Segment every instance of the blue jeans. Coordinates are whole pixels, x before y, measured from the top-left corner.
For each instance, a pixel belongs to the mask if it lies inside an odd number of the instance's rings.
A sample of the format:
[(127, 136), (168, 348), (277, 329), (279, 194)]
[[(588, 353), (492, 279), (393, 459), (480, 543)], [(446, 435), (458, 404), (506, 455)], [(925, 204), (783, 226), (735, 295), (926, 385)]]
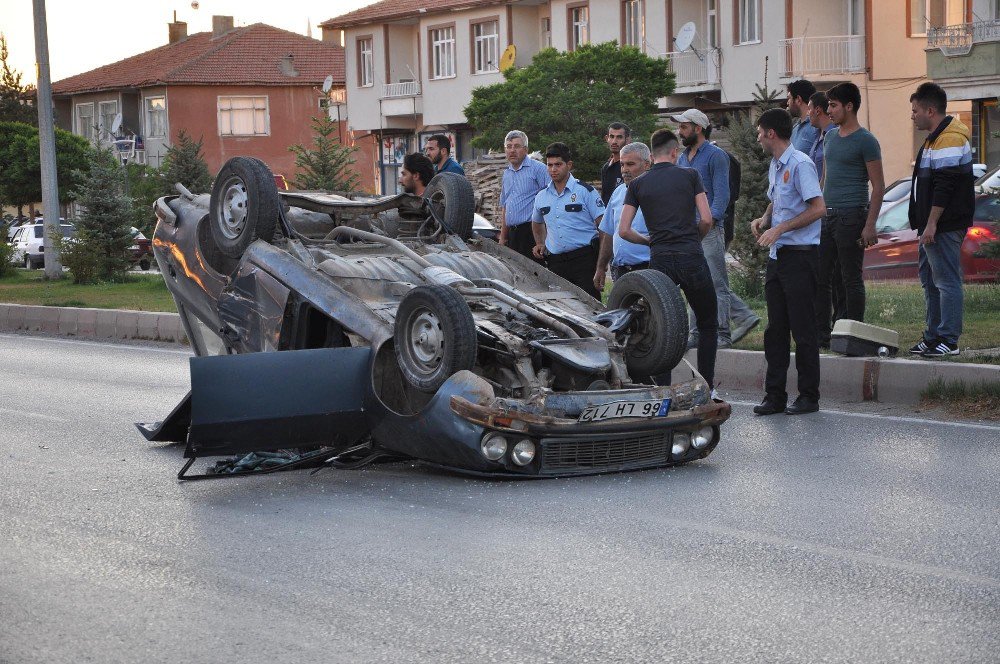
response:
[(919, 276), (924, 291), (926, 308), (926, 328), (923, 338), (928, 342), (940, 340), (956, 346), (962, 331), (963, 305), (963, 275), (960, 257), (961, 253), (961, 246), (966, 234), (966, 230), (938, 233), (933, 244), (920, 244), (918, 252)]

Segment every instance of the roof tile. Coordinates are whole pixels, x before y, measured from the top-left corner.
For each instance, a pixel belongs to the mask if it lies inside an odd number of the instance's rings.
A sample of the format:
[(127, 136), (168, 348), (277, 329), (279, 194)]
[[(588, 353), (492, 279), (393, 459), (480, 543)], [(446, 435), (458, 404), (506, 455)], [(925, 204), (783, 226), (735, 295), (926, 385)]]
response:
[(322, 28), (337, 29), (389, 20), (395, 20), (412, 17), (425, 13), (433, 13), (442, 11), (481, 7), (498, 4), (504, 4), (509, 0), (384, 0), (328, 20), (320, 24)]

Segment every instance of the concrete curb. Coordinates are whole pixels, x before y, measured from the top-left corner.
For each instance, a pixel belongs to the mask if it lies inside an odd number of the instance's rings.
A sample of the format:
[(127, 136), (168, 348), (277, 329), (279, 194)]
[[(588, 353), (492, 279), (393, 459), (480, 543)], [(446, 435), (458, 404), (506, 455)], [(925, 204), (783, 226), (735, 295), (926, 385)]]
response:
[[(968, 385), (981, 382), (1000, 383), (1000, 366), (907, 359), (853, 358), (825, 355), (821, 359), (821, 397), (847, 402), (870, 401), (908, 405), (918, 404), (922, 390), (935, 378), (951, 381), (962, 380)], [(94, 339), (149, 340), (188, 344), (179, 315), (170, 313), (7, 304), (0, 303), (0, 331), (41, 332)], [(725, 349), (718, 352), (716, 368), (717, 381), (719, 389), (756, 392), (762, 396), (766, 365), (763, 352)], [(796, 373), (793, 355), (788, 374), (787, 391), (793, 398), (796, 393)], [(696, 353), (693, 349), (686, 356), (692, 365), (696, 365)]]

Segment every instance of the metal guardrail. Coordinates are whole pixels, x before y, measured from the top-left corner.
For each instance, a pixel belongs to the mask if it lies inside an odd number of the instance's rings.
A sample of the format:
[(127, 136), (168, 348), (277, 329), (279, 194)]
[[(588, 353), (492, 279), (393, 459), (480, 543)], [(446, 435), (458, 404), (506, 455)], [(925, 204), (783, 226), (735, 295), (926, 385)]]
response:
[(383, 98), (415, 97), (421, 95), (421, 87), (419, 82), (409, 82), (389, 83), (383, 85)]
[(703, 51), (697, 52), (689, 50), (681, 52), (670, 52), (665, 55), (671, 70), (675, 75), (675, 89), (707, 85), (717, 85), (721, 82), (719, 48), (710, 48)]
[(974, 44), (1000, 41), (1000, 19), (991, 20), (945, 26), (928, 29), (927, 44), (928, 48), (938, 48), (947, 55), (966, 55)]
[(839, 36), (804, 37), (780, 40), (783, 55), (782, 76), (786, 77), (823, 74), (861, 72), (865, 70), (865, 37), (860, 35), (843, 35)]

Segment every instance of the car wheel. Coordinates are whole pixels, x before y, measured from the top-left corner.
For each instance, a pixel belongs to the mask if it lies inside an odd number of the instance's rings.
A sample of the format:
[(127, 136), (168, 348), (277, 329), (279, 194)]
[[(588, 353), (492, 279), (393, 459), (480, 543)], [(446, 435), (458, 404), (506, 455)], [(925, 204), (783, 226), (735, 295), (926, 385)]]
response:
[(259, 238), (269, 242), (273, 239), (279, 214), (280, 201), (271, 171), (262, 161), (248, 157), (234, 157), (225, 163), (217, 175), (211, 196), (210, 217), (212, 235), (220, 250), (230, 258), (239, 258), (250, 244)]
[(34, 269), (34, 265), (30, 257), (26, 254), (24, 258), (24, 267), (29, 270)]
[(667, 276), (659, 271), (647, 269), (628, 273), (615, 281), (609, 296), (608, 305), (610, 309), (628, 308), (637, 306), (641, 311), (628, 338), (625, 350), (626, 364), (630, 375), (635, 378), (653, 376), (672, 370), (681, 360), (685, 352), (688, 333), (688, 319), (686, 306), (679, 287)]
[(398, 364), (406, 382), (422, 392), (435, 392), (454, 372), (473, 368), (476, 360), (477, 347), (475, 323), (470, 308), (462, 296), (451, 287), (440, 285), (416, 287), (406, 294), (399, 305), (395, 321), (394, 346)]
[(151, 265), (151, 261), (148, 259), (143, 259), (139, 261), (139, 266), (141, 270), (146, 271), (150, 269)]
[(433, 177), (424, 192), (424, 199), (435, 217), (444, 225), (446, 232), (457, 235), (463, 239), (469, 239), (472, 235), (475, 211), (475, 196), (471, 185), (466, 178), (455, 173), (443, 172)]

